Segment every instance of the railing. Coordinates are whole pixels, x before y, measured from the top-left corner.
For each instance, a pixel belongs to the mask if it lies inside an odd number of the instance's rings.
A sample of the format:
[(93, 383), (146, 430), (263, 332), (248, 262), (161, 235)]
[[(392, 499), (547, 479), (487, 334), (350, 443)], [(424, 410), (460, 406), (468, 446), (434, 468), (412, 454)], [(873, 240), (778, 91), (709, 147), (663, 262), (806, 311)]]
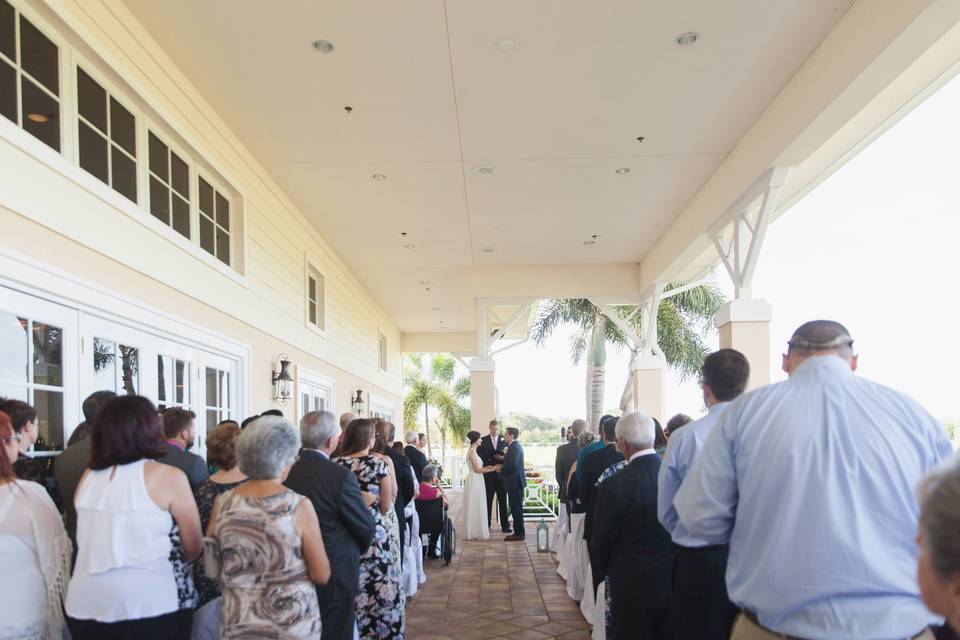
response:
[(556, 521), (559, 515), (559, 503), (558, 484), (555, 480), (546, 478), (543, 471), (552, 472), (552, 467), (534, 467), (534, 469), (541, 472), (542, 477), (536, 478), (527, 477), (524, 500), (524, 515), (525, 519), (537, 520)]

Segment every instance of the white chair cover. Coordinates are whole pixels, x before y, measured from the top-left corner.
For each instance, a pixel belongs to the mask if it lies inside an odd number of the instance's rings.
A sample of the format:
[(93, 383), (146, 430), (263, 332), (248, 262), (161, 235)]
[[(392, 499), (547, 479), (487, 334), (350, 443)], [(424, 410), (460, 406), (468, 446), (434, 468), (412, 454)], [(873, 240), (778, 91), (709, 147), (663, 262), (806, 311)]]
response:
[(606, 636), (606, 580), (598, 586), (594, 611), (592, 636), (592, 640), (605, 640)]
[(402, 583), (407, 598), (411, 598), (417, 593), (420, 582), (420, 576), (422, 572), (422, 548), (419, 533), (419, 522), (413, 500), (405, 508), (404, 516), (414, 518), (402, 552), (404, 553)]
[(583, 596), (584, 579), (583, 569), (586, 563), (586, 544), (583, 538), (584, 522), (585, 514), (571, 514), (571, 530), (566, 542), (567, 592), (570, 598), (579, 602)]
[(587, 623), (595, 626), (595, 608), (594, 592), (592, 582), (592, 573), (588, 558), (586, 568), (584, 575), (584, 580), (583, 593), (580, 602), (580, 609), (583, 616)]
[(567, 509), (565, 504), (561, 503), (559, 507), (558, 518), (556, 523), (553, 529), (553, 533), (551, 543), (551, 548), (559, 555), (562, 550), (567, 536), (569, 532), (568, 525)]

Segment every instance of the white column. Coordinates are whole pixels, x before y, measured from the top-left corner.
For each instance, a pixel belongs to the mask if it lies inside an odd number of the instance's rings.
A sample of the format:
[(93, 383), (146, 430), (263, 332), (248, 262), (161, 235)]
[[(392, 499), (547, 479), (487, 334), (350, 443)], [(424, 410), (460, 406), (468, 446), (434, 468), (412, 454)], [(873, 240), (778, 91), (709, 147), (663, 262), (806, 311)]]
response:
[(665, 374), (664, 361), (662, 357), (653, 355), (641, 355), (634, 359), (631, 364), (633, 379), (633, 403), (637, 410), (656, 418), (665, 426), (664, 412), (665, 404)]
[(485, 434), (489, 422), (496, 417), (495, 362), (492, 358), (485, 358), (477, 357), (470, 360), (470, 379), (471, 385), (470, 392), (471, 428)]
[(770, 383), (770, 336), (769, 327), (772, 316), (772, 306), (764, 300), (750, 299), (735, 299), (723, 305), (715, 317), (715, 325), (719, 331), (719, 348), (732, 348), (744, 354), (750, 365), (750, 376), (747, 389), (757, 388)]

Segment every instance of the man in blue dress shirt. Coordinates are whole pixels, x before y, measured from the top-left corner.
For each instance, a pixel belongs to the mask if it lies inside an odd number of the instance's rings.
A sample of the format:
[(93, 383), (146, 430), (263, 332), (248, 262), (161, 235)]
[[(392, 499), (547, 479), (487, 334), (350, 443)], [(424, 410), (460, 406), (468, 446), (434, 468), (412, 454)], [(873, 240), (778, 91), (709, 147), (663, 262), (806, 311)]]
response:
[(728, 551), (728, 544), (715, 544), (690, 535), (679, 520), (672, 501), (707, 438), (730, 402), (743, 393), (748, 381), (750, 368), (745, 355), (733, 349), (722, 349), (705, 357), (701, 373), (701, 385), (708, 414), (672, 435), (659, 471), (657, 508), (659, 521), (670, 534), (677, 549), (672, 583), (673, 593), (674, 631), (677, 638), (695, 638), (699, 640), (728, 640), (738, 609), (729, 600), (725, 579)]
[(824, 640), (885, 640), (933, 637), (927, 627), (939, 620), (922, 604), (916, 576), (918, 507), (914, 491), (920, 479), (953, 451), (943, 427), (910, 397), (854, 375), (857, 362), (849, 332), (839, 323), (821, 320), (806, 323), (795, 331), (782, 364), (790, 379), (747, 393), (730, 404), (711, 433), (674, 500), (679, 519), (690, 535), (712, 544), (730, 543), (726, 583), (733, 602), (744, 609), (733, 630), (732, 640), (790, 637)]

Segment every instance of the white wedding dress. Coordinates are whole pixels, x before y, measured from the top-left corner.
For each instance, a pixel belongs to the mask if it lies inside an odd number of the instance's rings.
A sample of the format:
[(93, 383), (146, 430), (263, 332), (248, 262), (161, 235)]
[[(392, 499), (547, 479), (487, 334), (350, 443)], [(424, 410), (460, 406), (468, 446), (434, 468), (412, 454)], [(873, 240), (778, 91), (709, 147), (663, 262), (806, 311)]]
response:
[(467, 453), (468, 471), (463, 490), (463, 521), (465, 528), (465, 539), (470, 540), (488, 540), (490, 535), (487, 520), (487, 512), (486, 493), (483, 475), (480, 471), (482, 463), (476, 452), (476, 448), (472, 447)]

